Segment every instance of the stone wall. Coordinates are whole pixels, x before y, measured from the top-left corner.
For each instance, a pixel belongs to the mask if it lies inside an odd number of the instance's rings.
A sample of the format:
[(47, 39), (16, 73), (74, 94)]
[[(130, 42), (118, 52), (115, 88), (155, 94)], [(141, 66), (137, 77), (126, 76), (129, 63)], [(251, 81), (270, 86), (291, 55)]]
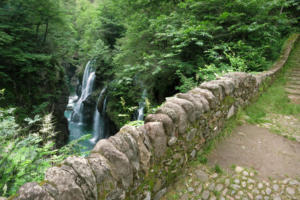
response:
[(28, 183), (22, 186), (16, 195), (9, 198), (19, 200), (39, 199), (48, 200), (94, 200), (98, 199), (115, 200), (129, 199), (138, 200), (160, 199), (167, 187), (181, 171), (185, 165), (199, 153), (206, 141), (215, 137), (222, 131), (226, 121), (236, 113), (238, 109), (247, 105), (263, 91), (260, 89), (271, 83), (286, 61), (294, 43), (299, 35), (293, 35), (288, 41), (281, 57), (271, 70), (254, 75), (238, 72), (227, 74), (216, 80), (202, 83), (199, 87), (193, 89), (186, 93), (180, 93), (166, 99), (165, 103), (161, 105), (155, 114), (151, 114), (146, 117), (144, 125), (139, 127), (125, 126), (114, 136), (99, 141), (94, 148), (89, 156), (85, 158), (77, 157), (69, 157), (59, 166), (53, 167), (47, 170), (44, 181), (40, 183)]

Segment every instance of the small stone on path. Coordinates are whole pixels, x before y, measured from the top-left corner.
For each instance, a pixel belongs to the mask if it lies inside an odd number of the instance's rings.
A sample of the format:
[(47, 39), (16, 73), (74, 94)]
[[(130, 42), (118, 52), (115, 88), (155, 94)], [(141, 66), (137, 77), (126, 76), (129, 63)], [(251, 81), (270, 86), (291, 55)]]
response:
[(221, 184), (217, 184), (216, 188), (214, 189), (219, 192), (223, 189), (223, 185)]
[(210, 194), (209, 191), (205, 190), (206, 191), (203, 191), (202, 195), (202, 199), (207, 200), (208, 199)]
[(237, 173), (240, 173), (245, 169), (239, 166), (238, 165), (235, 169), (236, 174)]
[(290, 187), (287, 187), (286, 190), (288, 194), (293, 195), (295, 194), (295, 189)]
[(278, 191), (279, 189), (279, 185), (276, 184), (274, 185), (273, 186), (274, 191)]

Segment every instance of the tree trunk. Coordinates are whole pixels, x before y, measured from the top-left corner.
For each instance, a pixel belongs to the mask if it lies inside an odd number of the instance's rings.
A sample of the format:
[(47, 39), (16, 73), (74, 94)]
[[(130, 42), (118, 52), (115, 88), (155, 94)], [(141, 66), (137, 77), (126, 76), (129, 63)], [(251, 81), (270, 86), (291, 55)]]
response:
[(280, 11), (280, 16), (282, 14), (284, 7), (284, 5), (282, 5)]
[(46, 21), (46, 29), (44, 33), (43, 44), (47, 41), (46, 40), (48, 32), (48, 27), (49, 23), (48, 22), (48, 18)]
[(37, 24), (36, 27), (36, 40), (38, 44), (38, 36), (40, 24)]

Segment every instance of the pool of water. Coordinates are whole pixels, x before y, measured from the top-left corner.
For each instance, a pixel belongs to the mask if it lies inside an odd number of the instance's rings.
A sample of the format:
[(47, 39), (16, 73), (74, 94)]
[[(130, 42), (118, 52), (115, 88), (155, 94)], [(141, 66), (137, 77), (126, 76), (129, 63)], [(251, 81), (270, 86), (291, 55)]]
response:
[[(76, 140), (85, 135), (91, 134), (92, 136), (93, 134), (93, 129), (92, 125), (80, 123), (75, 123), (70, 120), (73, 110), (66, 110), (64, 114), (65, 116), (68, 120), (68, 127), (70, 135), (69, 136), (69, 142)], [(82, 152), (91, 150), (94, 147), (95, 143), (91, 142), (90, 139), (82, 141), (78, 144), (81, 144), (84, 148), (81, 149)]]

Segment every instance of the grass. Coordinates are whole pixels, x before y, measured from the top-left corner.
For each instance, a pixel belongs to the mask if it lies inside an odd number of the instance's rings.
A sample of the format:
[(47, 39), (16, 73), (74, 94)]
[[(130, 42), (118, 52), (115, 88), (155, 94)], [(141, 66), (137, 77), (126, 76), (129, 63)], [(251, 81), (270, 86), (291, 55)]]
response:
[(222, 174), (223, 172), (223, 171), (219, 165), (217, 163), (214, 168), (214, 171), (219, 174)]
[(300, 105), (295, 104), (291, 103), (291, 102), (287, 95), (284, 88), (287, 82), (287, 77), (293, 67), (299, 66), (300, 61), (299, 57), (300, 49), (300, 39), (295, 43), (295, 47), (292, 52), (289, 58), (282, 71), (278, 76), (272, 85), (272, 86), (267, 89), (255, 103), (246, 108), (245, 113), (248, 117), (247, 122), (253, 124), (269, 122), (264, 119), (268, 113), (272, 113), (284, 115), (293, 115), (297, 116), (300, 115)]

